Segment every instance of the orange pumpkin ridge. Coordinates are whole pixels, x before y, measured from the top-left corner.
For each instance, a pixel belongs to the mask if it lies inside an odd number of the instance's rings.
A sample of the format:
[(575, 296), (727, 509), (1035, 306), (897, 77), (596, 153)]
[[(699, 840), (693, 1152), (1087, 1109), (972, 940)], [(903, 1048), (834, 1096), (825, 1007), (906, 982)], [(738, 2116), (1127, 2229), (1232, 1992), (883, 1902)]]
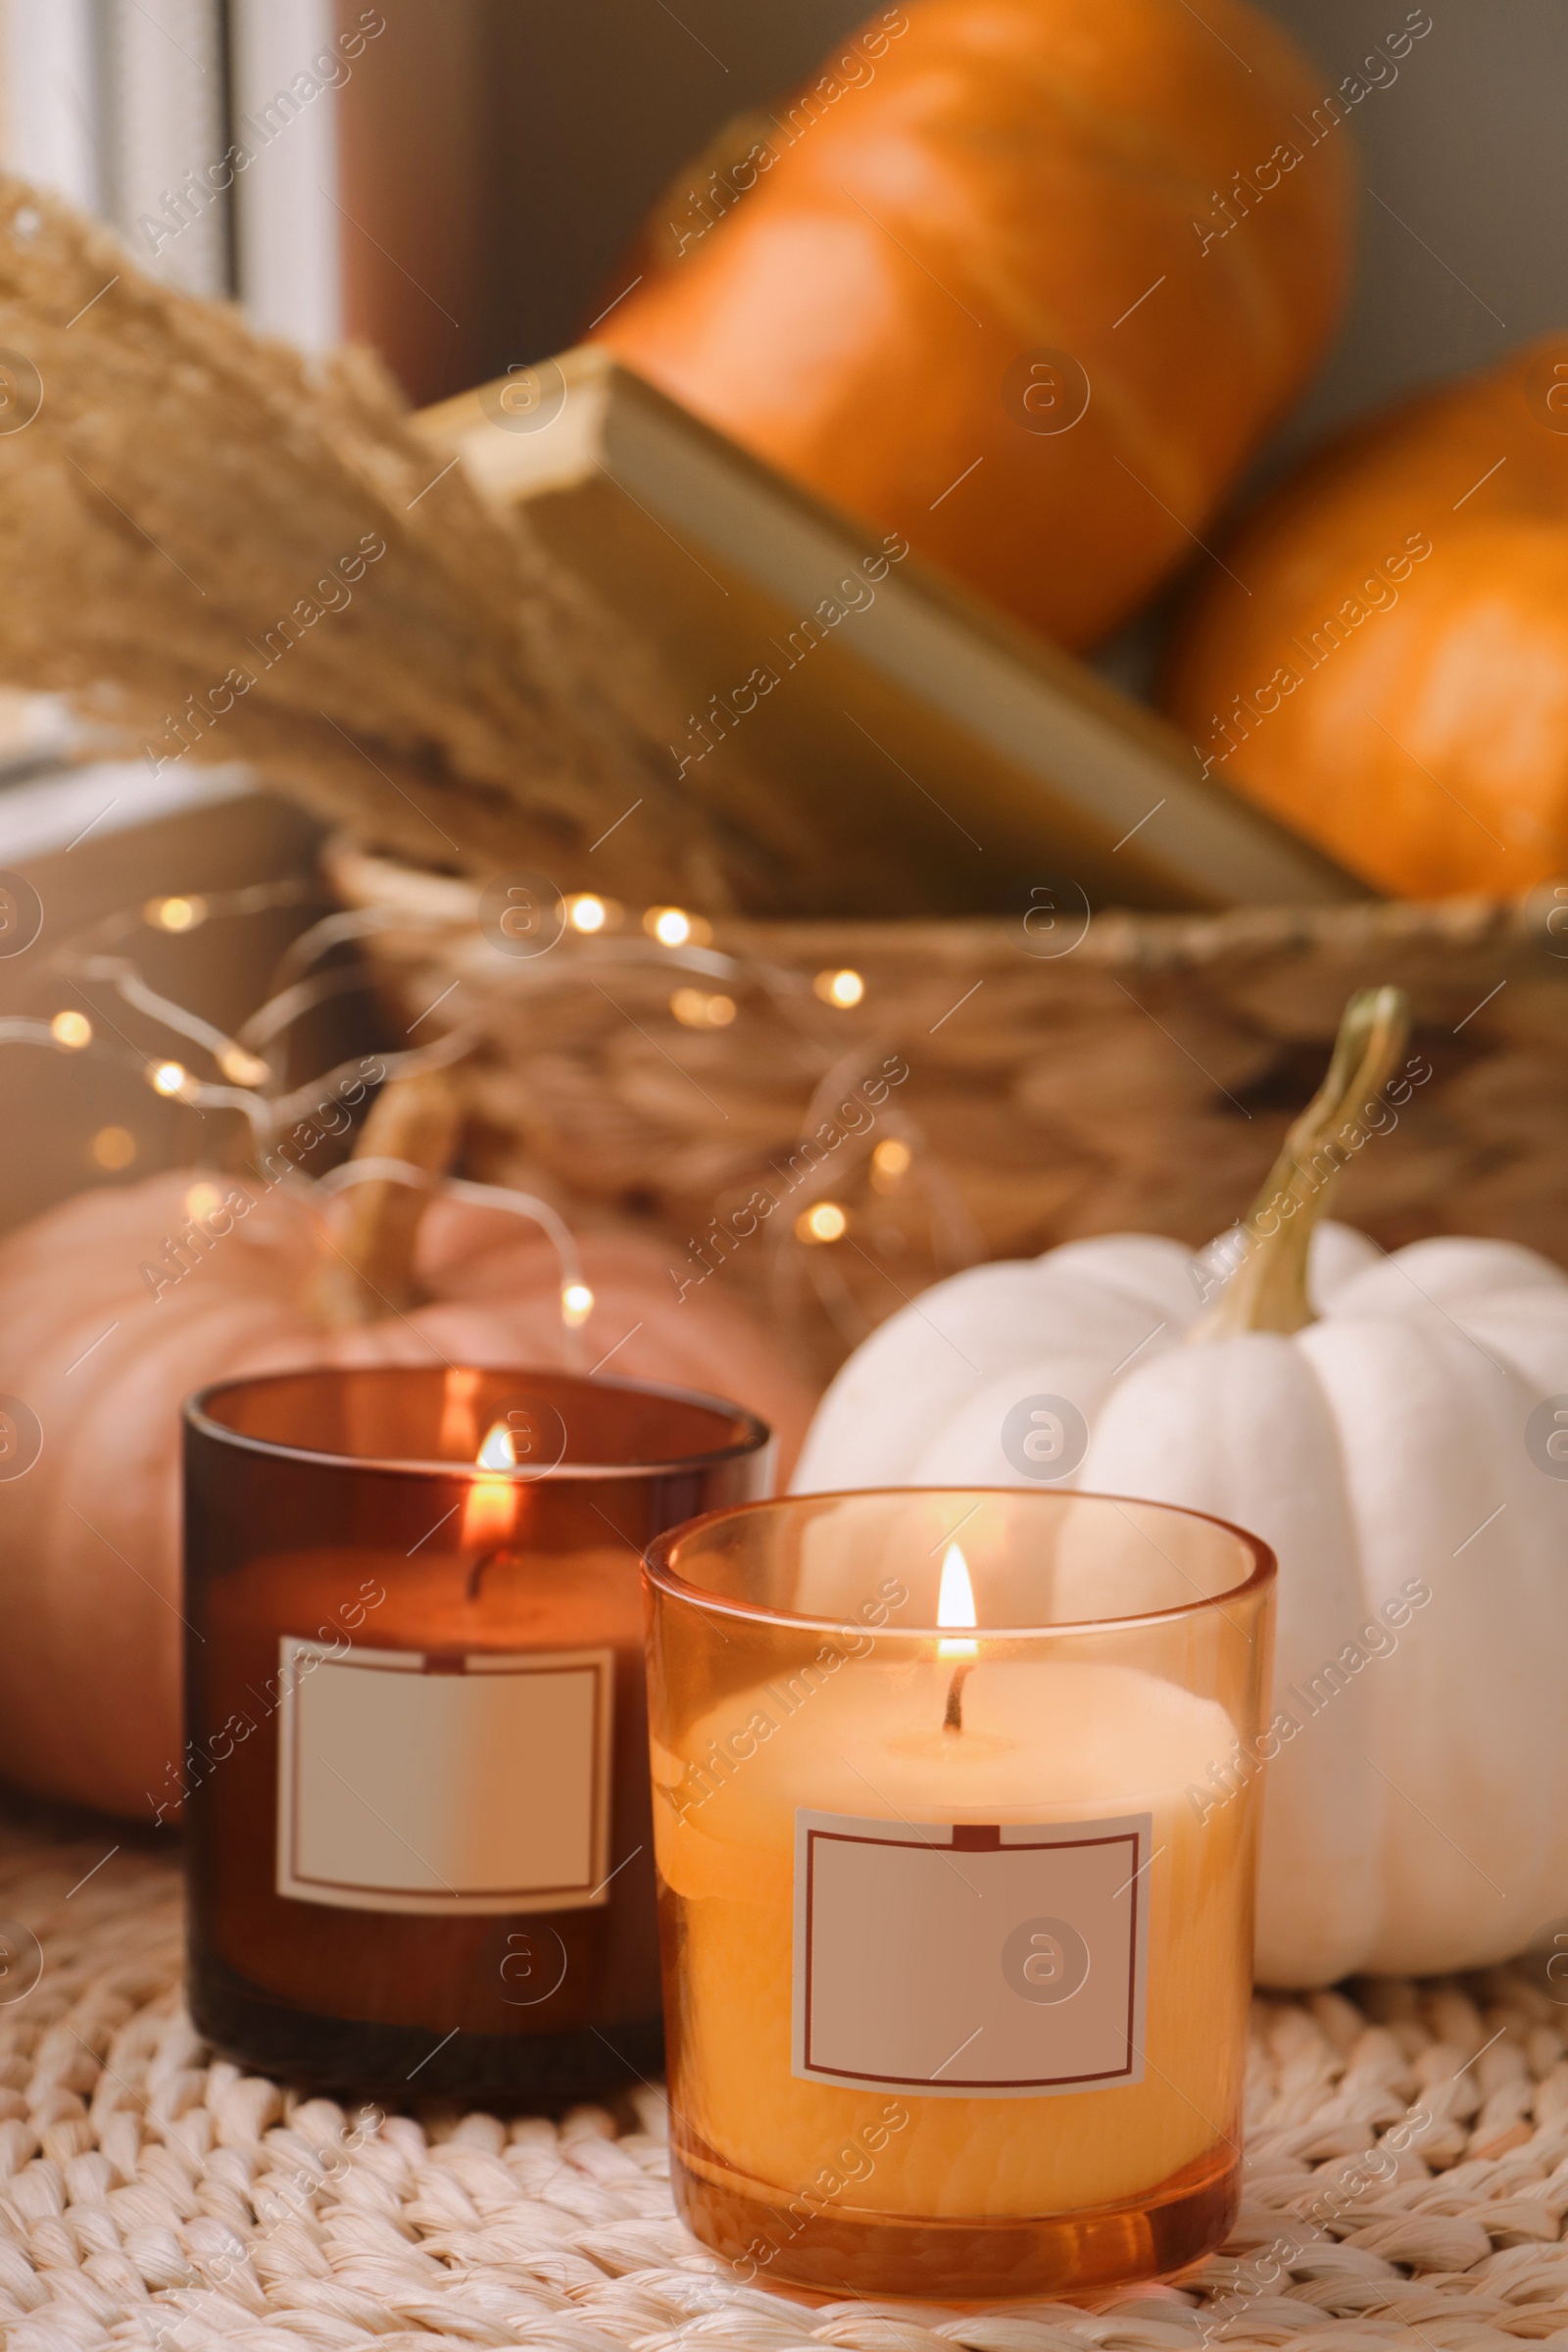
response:
[[(1240, 0), (1217, 0), (1200, 21), (1178, 0), (921, 0), (873, 20), (846, 46), (868, 70), (866, 77), (831, 75), (719, 142), (652, 222), (626, 270), (642, 280), (595, 331), (627, 365), (873, 530), (899, 530), (922, 554), (1018, 615), (1073, 646), (1098, 638), (1134, 608), (1188, 548), (1272, 419), (1306, 375), (1338, 317), (1348, 274), (1349, 133), (1342, 127), (1312, 144), (1302, 122), (1323, 94), (1284, 35)], [(702, 209), (692, 195), (745, 137), (753, 178), (714, 215), (713, 180)], [(1064, 430), (1038, 429), (1051, 408), (1025, 410), (1031, 365), (1067, 354), (1056, 374), (1032, 379), (1063, 407), (1088, 406)]]
[(1498, 367), (1396, 406), (1334, 441), (1255, 510), (1221, 553), (1250, 595), (1217, 573), (1196, 595), (1172, 649), (1163, 699), (1214, 774), (1263, 805), (1381, 889), (1409, 897), (1521, 892), (1568, 866), (1568, 431), (1567, 343), (1559, 336), (1511, 355)]

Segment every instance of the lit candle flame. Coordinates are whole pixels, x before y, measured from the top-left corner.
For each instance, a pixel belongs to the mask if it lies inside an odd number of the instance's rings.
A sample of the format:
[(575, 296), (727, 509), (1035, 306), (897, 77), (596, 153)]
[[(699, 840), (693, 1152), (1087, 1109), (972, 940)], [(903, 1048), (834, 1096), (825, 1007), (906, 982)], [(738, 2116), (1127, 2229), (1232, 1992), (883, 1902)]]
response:
[[(950, 1544), (944, 1557), (938, 1600), (938, 1624), (942, 1627), (976, 1627), (977, 1616), (971, 1580), (964, 1556), (958, 1545), (955, 1543)], [(975, 1658), (978, 1653), (978, 1643), (971, 1640), (942, 1640), (938, 1646), (938, 1655), (945, 1658)]]
[(479, 1447), (476, 1456), (477, 1466), (491, 1470), (512, 1469), (516, 1467), (515, 1447), (511, 1433), (505, 1424), (499, 1421), (493, 1424)]
[[(463, 1507), (461, 1540), (465, 1549), (490, 1549), (510, 1539), (514, 1531), (520, 1497), (519, 1488), (510, 1478), (478, 1478), (471, 1483)], [(505, 1422), (494, 1422), (477, 1450), (476, 1461), (480, 1470), (511, 1471), (517, 1465), (512, 1434)]]

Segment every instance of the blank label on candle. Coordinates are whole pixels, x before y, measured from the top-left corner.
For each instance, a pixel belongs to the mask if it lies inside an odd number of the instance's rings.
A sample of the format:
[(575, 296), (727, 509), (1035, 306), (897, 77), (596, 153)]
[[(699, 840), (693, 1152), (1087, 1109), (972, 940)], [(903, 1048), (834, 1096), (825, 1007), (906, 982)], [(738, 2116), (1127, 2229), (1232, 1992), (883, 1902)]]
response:
[(1136, 2083), (1142, 2080), (1152, 1816), (1032, 1826), (925, 1824), (872, 1820), (802, 1810), (796, 1812), (793, 2073), (804, 2079), (940, 2096), (1037, 2096)]
[(284, 1896), (333, 1907), (448, 1915), (582, 1908), (607, 1901), (613, 1655), (610, 1649), (453, 1656), (355, 1647), (343, 1655), (317, 1642), (282, 1638), (276, 1887)]

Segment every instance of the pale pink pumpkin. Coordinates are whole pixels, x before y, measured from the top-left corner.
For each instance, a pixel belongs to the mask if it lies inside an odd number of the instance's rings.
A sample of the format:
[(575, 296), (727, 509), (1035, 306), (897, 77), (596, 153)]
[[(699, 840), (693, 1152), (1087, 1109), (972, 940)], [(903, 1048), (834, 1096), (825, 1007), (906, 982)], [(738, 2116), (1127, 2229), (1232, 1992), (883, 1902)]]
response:
[[(587, 1370), (609, 1355), (606, 1373), (717, 1394), (756, 1410), (777, 1432), (785, 1476), (811, 1411), (812, 1396), (766, 1337), (733, 1304), (707, 1292), (678, 1301), (660, 1248), (633, 1235), (588, 1235), (580, 1243), (582, 1272), (596, 1302), (580, 1332), (563, 1325), (561, 1265), (549, 1240), (505, 1211), (435, 1198), (416, 1222), (410, 1307), (335, 1328), (325, 1320), (322, 1274), (341, 1275), (344, 1261), (323, 1241), (321, 1209), (280, 1188), (182, 1171), (74, 1198), (0, 1244), (0, 1393), (22, 1399), (43, 1427), (42, 1452), (24, 1476), (0, 1480), (0, 1774), (28, 1788), (129, 1815), (149, 1815), (180, 1755), (179, 1413), (186, 1396), (220, 1378), (306, 1364), (450, 1363)], [(156, 1295), (143, 1270), (186, 1225), (194, 1186), (231, 1205), (208, 1216), (219, 1236)], [(339, 1219), (351, 1232), (357, 1203), (352, 1196)]]

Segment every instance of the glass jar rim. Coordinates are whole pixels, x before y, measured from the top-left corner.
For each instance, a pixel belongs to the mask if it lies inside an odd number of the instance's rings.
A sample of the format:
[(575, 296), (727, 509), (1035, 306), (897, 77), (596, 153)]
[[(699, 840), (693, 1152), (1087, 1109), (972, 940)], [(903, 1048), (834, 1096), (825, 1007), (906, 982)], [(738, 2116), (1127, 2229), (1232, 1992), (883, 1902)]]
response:
[[(1024, 1642), (1115, 1629), (1119, 1632), (1181, 1623), (1243, 1598), (1264, 1593), (1277, 1581), (1278, 1557), (1268, 1543), (1238, 1524), (1193, 1507), (1077, 1489), (1034, 1490), (1006, 1487), (933, 1486), (868, 1488), (774, 1496), (715, 1509), (656, 1536), (642, 1553), (644, 1579), (674, 1600), (734, 1619), (794, 1630), (835, 1633), (846, 1631), (846, 1619), (801, 1613), (707, 1592), (680, 1575), (669, 1563), (669, 1552), (721, 1523), (784, 1512), (796, 1506), (885, 1497), (906, 1500), (926, 1493), (957, 1496), (1102, 1503), (1152, 1510), (1204, 1523), (1235, 1539), (1252, 1564), (1245, 1577), (1215, 1592), (1163, 1609), (1035, 1624), (977, 1627), (974, 1632), (981, 1642)], [(901, 1626), (894, 1629), (871, 1629), (879, 1636), (910, 1642), (953, 1639), (953, 1625)]]
[[(547, 1366), (302, 1365), (210, 1382), (183, 1400), (182, 1424), (212, 1442), (265, 1457), (331, 1469), (473, 1483), (479, 1481), (524, 1486), (682, 1475), (744, 1458), (773, 1442), (771, 1427), (749, 1408), (704, 1392), (612, 1376), (601, 1379)], [(511, 1379), (567, 1383), (702, 1408), (742, 1429), (743, 1435), (725, 1445), (642, 1462), (563, 1461), (539, 1470), (497, 1468), (450, 1459), (363, 1455), (298, 1446), (238, 1431), (210, 1414), (211, 1401), (241, 1389), (257, 1389), (308, 1377), (443, 1372), (454, 1368)]]

